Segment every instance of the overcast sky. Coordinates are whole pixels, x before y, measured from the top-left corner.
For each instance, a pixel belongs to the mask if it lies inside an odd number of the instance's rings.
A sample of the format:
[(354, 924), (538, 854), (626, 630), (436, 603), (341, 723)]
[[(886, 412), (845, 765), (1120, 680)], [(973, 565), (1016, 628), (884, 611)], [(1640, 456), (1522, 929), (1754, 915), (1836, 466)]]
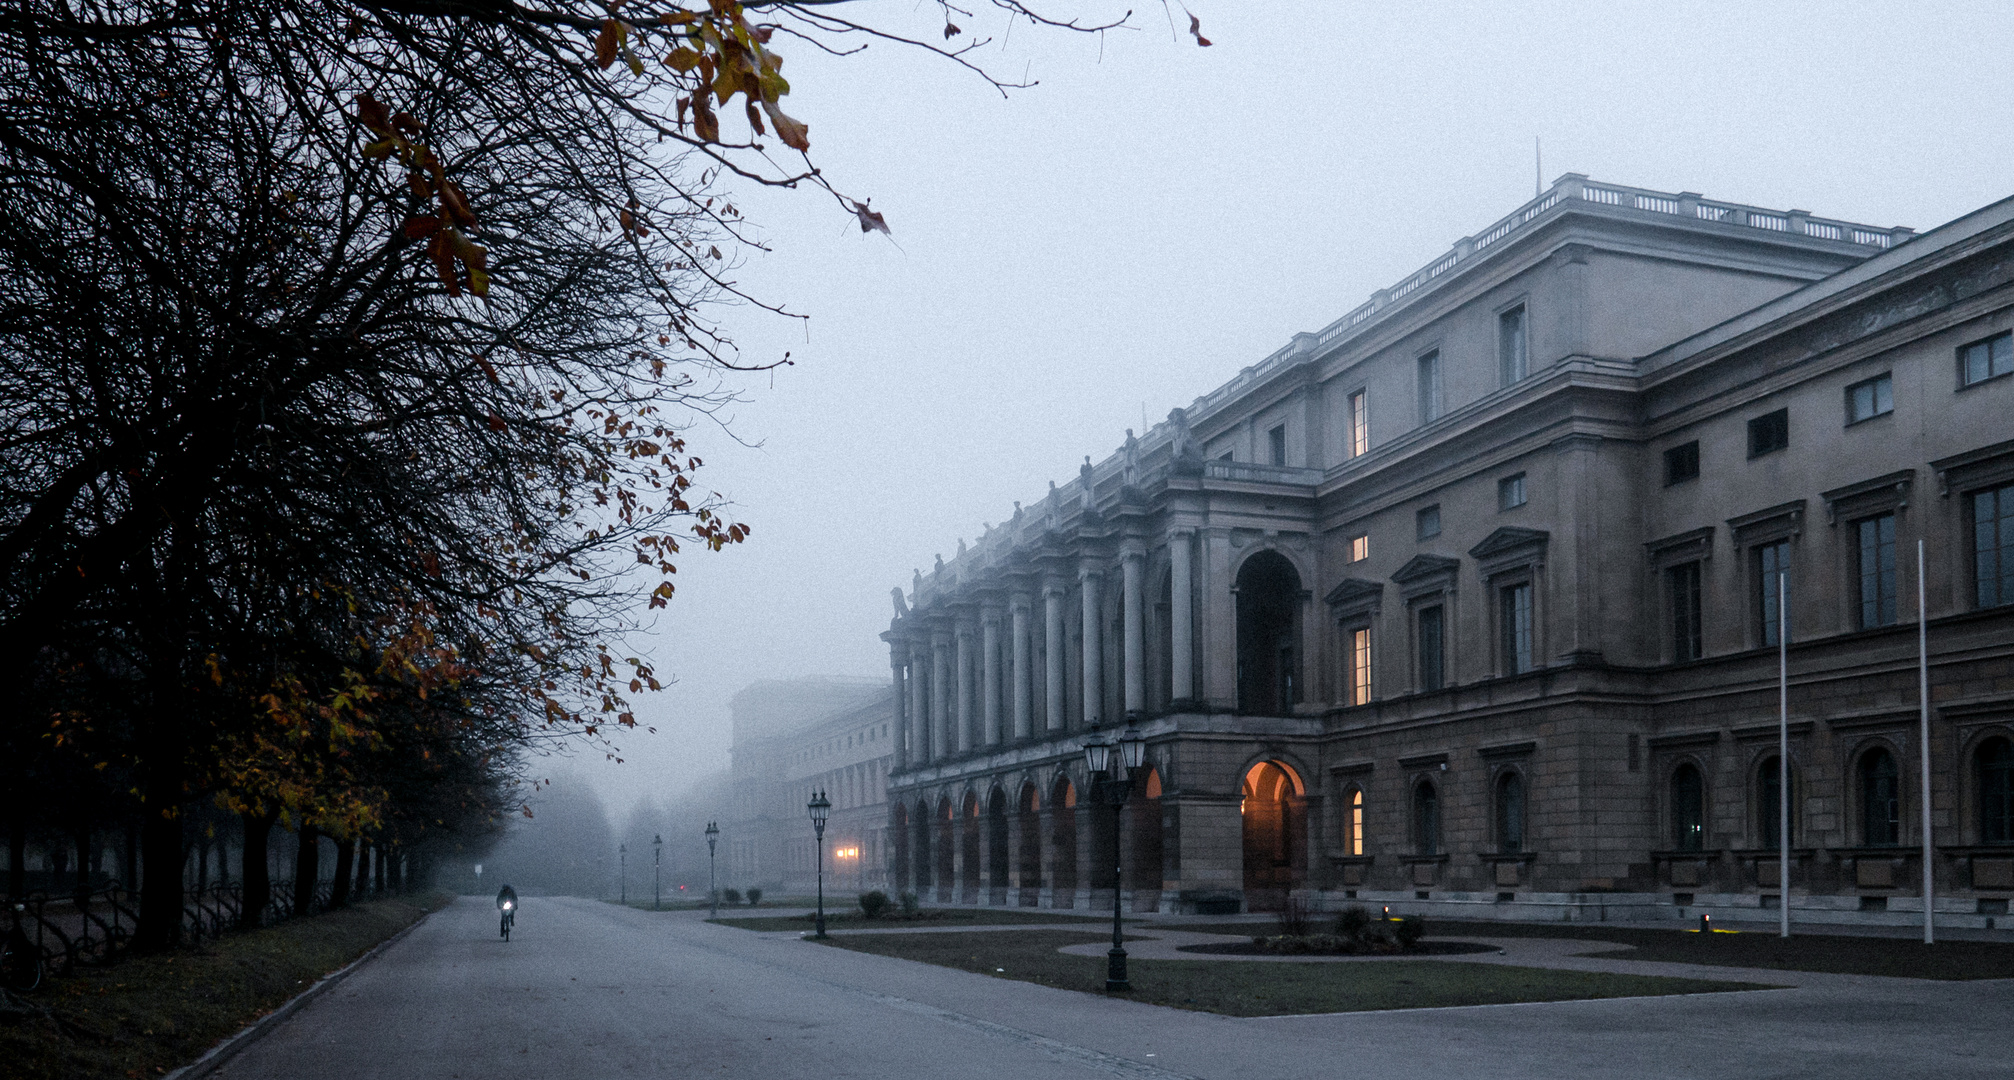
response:
[[(1113, 14), (1135, 6), (1131, 29), (1089, 38), (1014, 27), (978, 0), (964, 29), (994, 42), (977, 56), (1000, 75), (1041, 81), (1007, 99), (951, 64), (883, 43), (841, 61), (778, 38), (793, 88), (788, 111), (809, 123), (816, 162), (837, 185), (886, 214), (896, 241), (861, 234), (831, 203), (808, 192), (748, 192), (738, 202), (774, 250), (748, 253), (739, 278), (758, 294), (811, 317), (807, 326), (746, 309), (722, 313), (751, 360), (791, 353), (796, 366), (744, 382), (745, 400), (729, 412), (741, 447), (717, 431), (694, 431), (702, 482), (732, 499), (753, 540), (724, 554), (687, 554), (677, 597), (644, 646), (678, 682), (637, 710), (659, 733), (624, 738), (625, 763), (541, 767), (597, 784), (615, 812), (727, 763), (727, 699), (754, 679), (823, 674), (886, 676), (889, 589), (1074, 472), (1086, 453), (1103, 460), (1125, 436), (1222, 383), (1302, 330), (1318, 329), (1534, 196), (1534, 137), (1542, 140), (1545, 181), (1570, 171), (1617, 183), (1921, 231), (2014, 193), (2014, 22), (2003, 4), (1590, 3), (1441, 5), (1189, 0), (1214, 47), (1173, 40), (1159, 1), (1037, 0), (1040, 8)], [(927, 37), (941, 30), (934, 3), (885, 0), (856, 13)]]

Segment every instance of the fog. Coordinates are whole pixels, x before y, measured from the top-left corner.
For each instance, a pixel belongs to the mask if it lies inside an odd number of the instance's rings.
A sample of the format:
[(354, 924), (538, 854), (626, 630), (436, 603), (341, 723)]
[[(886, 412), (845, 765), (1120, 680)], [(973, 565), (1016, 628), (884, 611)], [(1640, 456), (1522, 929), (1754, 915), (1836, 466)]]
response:
[[(593, 752), (535, 762), (553, 832), (588, 843), (592, 807), (606, 807), (601, 845), (628, 844), (630, 891), (649, 886), (649, 837), (662, 833), (683, 882), (704, 881), (703, 821), (726, 814), (727, 698), (754, 679), (818, 674), (885, 676), (889, 590), (1078, 468), (1304, 331), (1325, 324), (1533, 196), (1540, 141), (1545, 183), (1570, 170), (1612, 182), (1922, 230), (2010, 194), (2014, 36), (2003, 5), (1817, 4), (1238, 5), (1191, 2), (1214, 48), (1173, 40), (1159, 4), (1136, 5), (1132, 30), (1084, 38), (1017, 27), (1003, 45), (1001, 20), (982, 4), (967, 29), (996, 39), (979, 57), (1003, 75), (1041, 82), (1006, 99), (958, 67), (879, 43), (847, 60), (789, 47), (793, 113), (808, 122), (818, 163), (841, 189), (886, 213), (894, 238), (861, 234), (830, 201), (810, 192), (743, 191), (737, 201), (774, 250), (739, 252), (744, 286), (809, 318), (804, 324), (745, 307), (721, 313), (752, 363), (790, 357), (792, 366), (746, 379), (724, 430), (694, 430), (702, 483), (730, 499), (753, 540), (723, 554), (687, 553), (675, 598), (637, 642), (676, 683), (639, 703), (644, 731), (620, 737), (620, 766)], [(612, 891), (613, 866), (573, 868)]]

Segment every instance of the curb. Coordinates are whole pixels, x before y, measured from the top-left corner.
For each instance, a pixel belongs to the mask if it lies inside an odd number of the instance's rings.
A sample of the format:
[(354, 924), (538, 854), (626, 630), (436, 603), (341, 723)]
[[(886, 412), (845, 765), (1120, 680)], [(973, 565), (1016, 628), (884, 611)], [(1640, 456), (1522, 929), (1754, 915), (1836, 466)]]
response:
[(321, 994), (331, 989), (346, 977), (415, 930), (439, 908), (424, 913), (412, 923), (378, 944), (349, 964), (321, 978), (314, 984), (264, 1016), (212, 1047), (192, 1063), (167, 1073), (164, 1080), (198, 1080), (209, 1076), (242, 1051)]

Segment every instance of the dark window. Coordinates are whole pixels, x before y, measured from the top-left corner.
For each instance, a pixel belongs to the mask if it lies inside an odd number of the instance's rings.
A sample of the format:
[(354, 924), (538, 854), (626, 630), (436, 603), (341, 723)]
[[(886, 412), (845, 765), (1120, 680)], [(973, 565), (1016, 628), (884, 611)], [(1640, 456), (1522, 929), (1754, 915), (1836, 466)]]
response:
[[(1773, 850), (1780, 847), (1781, 804), (1780, 767), (1778, 756), (1770, 756), (1763, 761), (1758, 772), (1758, 784), (1760, 797), (1758, 801), (1758, 829), (1763, 848)], [(1794, 845), (1796, 834), (1796, 822), (1794, 812), (1791, 816), (1791, 839)], [(1793, 776), (1791, 806), (1795, 806), (1795, 784)]]
[(1895, 624), (1897, 616), (1897, 579), (1895, 541), (1896, 516), (1891, 513), (1857, 522), (1857, 572), (1859, 610), (1858, 625), (1863, 629)]
[(1702, 618), (1701, 562), (1693, 561), (1668, 568), (1666, 572), (1667, 598), (1671, 619), (1672, 656), (1675, 661), (1697, 660), (1703, 655)]
[(1893, 411), (1891, 374), (1885, 373), (1877, 377), (1849, 386), (1846, 391), (1846, 402), (1847, 422), (1849, 426)]
[(1500, 591), (1500, 624), (1504, 669), (1506, 674), (1519, 674), (1533, 670), (1533, 629), (1532, 588), (1529, 581), (1503, 587)]
[(1287, 435), (1285, 426), (1281, 425), (1270, 429), (1268, 433), (1270, 460), (1271, 464), (1277, 466), (1286, 466), (1286, 453)]
[(1874, 749), (1861, 758), (1859, 773), (1863, 831), (1863, 843), (1869, 846), (1891, 846), (1900, 842), (1899, 771), (1895, 758), (1886, 749)]
[(2014, 844), (2014, 742), (1996, 737), (1981, 744), (1975, 755), (1980, 806), (1980, 840), (1987, 844)]
[(1440, 814), (1437, 793), (1431, 781), (1422, 780), (1414, 789), (1413, 808), (1416, 848), (1418, 853), (1424, 855), (1434, 855), (1439, 853)]
[(2014, 337), (2007, 333), (2002, 333), (1991, 338), (1966, 345), (1959, 349), (1959, 368), (1961, 388), (2014, 373)]
[(1523, 380), (1528, 373), (1527, 324), (1525, 307), (1519, 305), (1499, 315), (1499, 355), (1502, 384), (1507, 387)]
[(1441, 531), (1441, 515), (1439, 505), (1434, 505), (1418, 511), (1416, 515), (1416, 539), (1422, 541), (1437, 537)]
[(1226, 462), (1231, 462), (1235, 460), (1233, 451), (1226, 450), (1220, 457), (1219, 460)]
[(1748, 455), (1753, 458), (1787, 448), (1789, 443), (1787, 409), (1780, 409), (1748, 421)]
[(1496, 784), (1495, 801), (1496, 832), (1499, 853), (1515, 853), (1524, 851), (1524, 796), (1521, 778), (1516, 772), (1507, 771), (1500, 776)]
[(1437, 350), (1419, 357), (1417, 363), (1417, 374), (1420, 422), (1425, 425), (1441, 416), (1442, 384), (1440, 356)]
[(1704, 790), (1702, 774), (1696, 766), (1688, 762), (1682, 764), (1674, 771), (1671, 782), (1671, 806), (1674, 849), (1681, 851), (1702, 851), (1704, 846)]
[(1699, 477), (1699, 444), (1697, 439), (1664, 451), (1665, 486), (1669, 486)]
[(1527, 501), (1526, 474), (1520, 473), (1499, 480), (1499, 503), (1500, 511), (1505, 511), (1525, 505)]
[(1440, 690), (1445, 684), (1444, 607), (1436, 604), (1419, 609), (1417, 616), (1417, 634), (1420, 688), (1424, 691)]
[[(1787, 591), (1787, 576), (1790, 552), (1788, 539), (1759, 546), (1755, 550), (1754, 578), (1757, 590), (1758, 633), (1763, 645), (1777, 646), (1783, 625), (1780, 603), (1783, 591)], [(1784, 584), (1780, 591), (1779, 580)]]
[(2014, 604), (2014, 484), (1972, 494), (1974, 562), (1978, 606), (1983, 608)]

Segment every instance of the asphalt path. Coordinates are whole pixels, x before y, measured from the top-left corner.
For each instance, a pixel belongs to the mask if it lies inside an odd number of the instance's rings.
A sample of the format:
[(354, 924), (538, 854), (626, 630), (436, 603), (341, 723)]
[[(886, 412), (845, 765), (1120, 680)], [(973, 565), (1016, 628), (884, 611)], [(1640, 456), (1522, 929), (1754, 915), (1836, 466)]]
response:
[(535, 1077), (985, 1078), (997, 1080), (1131, 1077), (1139, 1080), (1372, 1077), (1995, 1077), (2014, 1076), (2014, 983), (1886, 980), (1714, 995), (1251, 1019), (1174, 1010), (808, 944), (789, 937), (708, 925), (695, 913), (649, 913), (581, 899), (526, 897), (511, 942), (500, 942), (489, 901), (467, 897), (443, 910), (229, 1061), (216, 1075), (232, 1080)]

